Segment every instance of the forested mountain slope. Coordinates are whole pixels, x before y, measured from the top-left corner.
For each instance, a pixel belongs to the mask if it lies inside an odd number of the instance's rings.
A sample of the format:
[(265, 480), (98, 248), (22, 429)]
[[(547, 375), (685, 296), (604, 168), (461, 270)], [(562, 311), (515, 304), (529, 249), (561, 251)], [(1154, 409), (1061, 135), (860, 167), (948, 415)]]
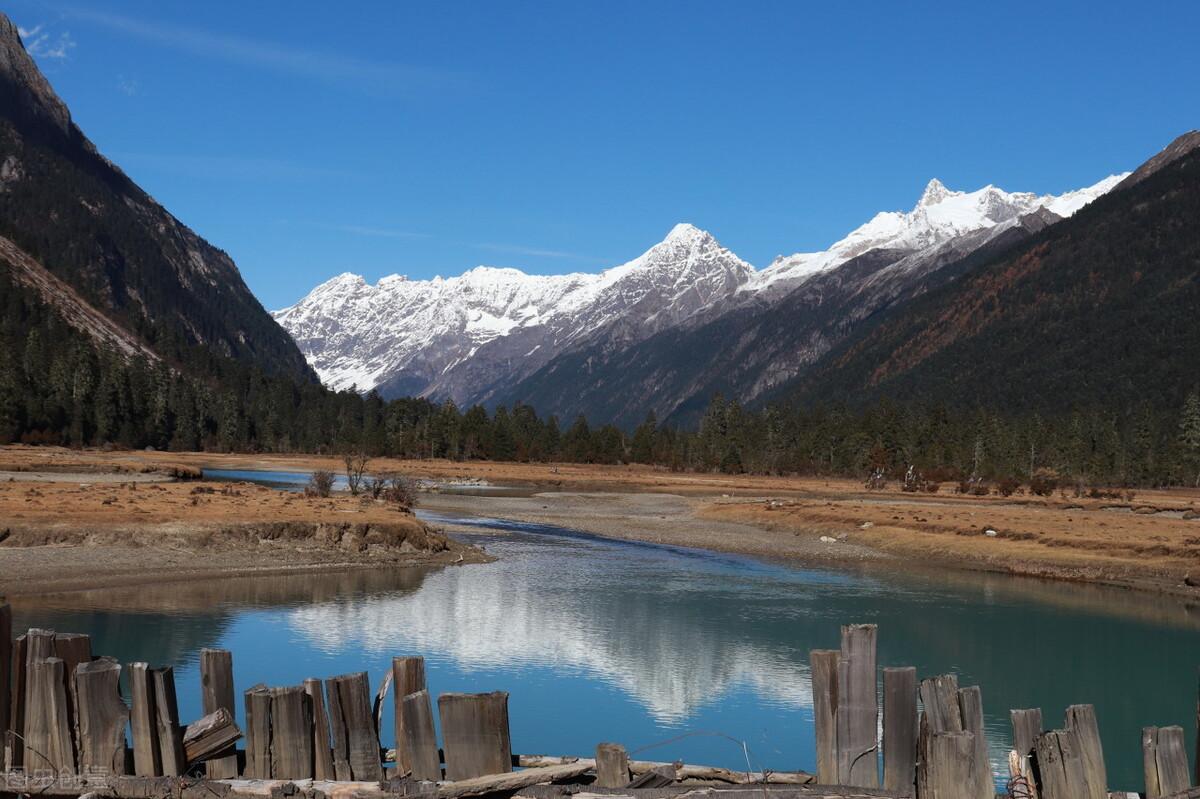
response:
[(883, 396), (899, 402), (942, 403), (952, 406), (986, 406), (1013, 412), (1061, 412), (1080, 407), (1106, 408), (1117, 414), (1139, 405), (1174, 410), (1200, 381), (1200, 153), (1200, 137), (1191, 132), (1166, 149), (1173, 159), (1152, 158), (1153, 167), (1125, 185), (996, 259), (976, 265), (956, 281), (883, 314), (835, 348), (814, 370), (776, 395), (803, 403), (866, 403)]

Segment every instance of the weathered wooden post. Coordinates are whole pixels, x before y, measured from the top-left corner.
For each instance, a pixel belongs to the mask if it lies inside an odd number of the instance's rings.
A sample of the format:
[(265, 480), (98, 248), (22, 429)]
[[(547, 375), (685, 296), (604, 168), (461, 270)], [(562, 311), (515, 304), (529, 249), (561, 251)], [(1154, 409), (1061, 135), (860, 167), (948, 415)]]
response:
[(879, 787), (877, 732), (879, 721), (877, 687), (877, 626), (872, 624), (854, 624), (842, 626), (841, 649), (838, 666), (837, 739), (839, 784), (858, 787)]
[(402, 774), (412, 771), (412, 764), (407, 759), (407, 750), (402, 744), (405, 736), (402, 707), (406, 696), (426, 689), (424, 661), (423, 657), (394, 657), (392, 661), (395, 745), (397, 771)]
[(130, 663), (128, 669), (131, 701), (130, 721), (133, 749), (135, 775), (145, 777), (162, 776), (162, 768), (158, 730), (157, 713), (154, 700), (155, 694), (153, 679), (147, 663), (143, 662)]
[(1148, 727), (1143, 729), (1142, 741), (1146, 799), (1157, 799), (1187, 790), (1189, 786), (1189, 772), (1182, 728), (1178, 726)]
[[(202, 700), (203, 714), (208, 715), (215, 712), (220, 708), (226, 709), (231, 716), (235, 715), (232, 653), (226, 650), (204, 648), (200, 654), (200, 667), (202, 687)], [(211, 779), (237, 778), (238, 774), (237, 756), (235, 749), (231, 746), (228, 752), (219, 757), (209, 759), (206, 763), (206, 775)]]
[(90, 635), (77, 633), (56, 633), (54, 641), (54, 655), (64, 661), (64, 665), (67, 693), (67, 703), (69, 716), (73, 729), (77, 729), (76, 710), (77, 699), (74, 677), (76, 668), (81, 664), (90, 662), (93, 658)]
[(975, 777), (973, 767), (975, 748), (974, 735), (968, 731), (931, 733), (928, 743), (928, 781), (919, 795), (923, 799), (961, 799), (972, 794), (967, 786), (972, 785)]
[(258, 684), (244, 692), (245, 720), (245, 765), (242, 776), (251, 779), (271, 779), (271, 710), (272, 704), (270, 690), (263, 684)]
[(1073, 733), (1081, 761), (1081, 766), (1085, 782), (1079, 799), (1108, 799), (1107, 774), (1094, 706), (1090, 705), (1073, 705), (1067, 708), (1065, 723), (1066, 729)]
[[(958, 696), (958, 684), (956, 675), (950, 674), (923, 679), (920, 685), (920, 696), (923, 708), (919, 718), (917, 770), (917, 796), (926, 797), (935, 784), (946, 784), (936, 770), (944, 761), (934, 758), (931, 748), (934, 736), (938, 734), (963, 732), (962, 716)], [(959, 787), (960, 793), (968, 783), (964, 783)]]
[(596, 777), (595, 786), (603, 788), (623, 788), (630, 782), (631, 778), (628, 755), (624, 746), (616, 743), (600, 743), (596, 749)]
[(328, 710), (332, 736), (334, 770), (338, 780), (374, 781), (383, 779), (381, 753), (374, 722), (367, 672), (359, 672), (327, 679), (326, 684)]
[(1010, 717), (1013, 734), (1014, 749), (1021, 757), (1029, 757), (1033, 750), (1036, 739), (1043, 731), (1043, 723), (1042, 712), (1040, 708), (1032, 709), (1010, 709)]
[[(23, 664), (22, 681), (21, 714), (23, 721), (22, 725), (13, 727), (19, 734), (28, 729), (28, 716), (32, 701), (29, 674), (31, 667), (34, 662), (53, 657), (55, 633), (51, 630), (32, 628), (27, 631), (21, 659)], [(23, 764), (27, 770), (45, 769), (44, 758), (40, 758), (38, 763), (33, 763), (23, 759), (23, 754), (28, 748), (28, 734), (24, 733), (24, 742), (19, 740), (17, 748), (19, 762)]]
[(11, 688), (10, 692), (9, 727), (10, 733), (4, 740), (6, 769), (12, 771), (23, 766), (23, 744), (20, 736), (24, 730), (27, 677), (28, 645), (28, 635), (24, 634), (14, 639), (11, 660)]
[(271, 777), (292, 780), (313, 779), (312, 710), (303, 686), (271, 688)]
[(102, 773), (112, 775), (124, 775), (126, 771), (126, 746), (125, 729), (129, 719), (129, 709), (121, 698), (119, 685), (122, 666), (110, 657), (78, 664), (74, 677), (79, 745), (79, 766), (81, 773), (98, 770)]
[(838, 757), (837, 744), (838, 662), (840, 654), (837, 650), (812, 650), (810, 654), (810, 668), (814, 709), (814, 720), (818, 783), (834, 786), (838, 781)]
[(438, 698), (447, 779), (456, 781), (480, 776), (510, 772), (512, 768), (511, 748), (507, 705), (508, 692), (498, 692), (478, 694), (443, 694)]
[(154, 688), (154, 700), (159, 754), (162, 776), (182, 776), (186, 768), (183, 745), (183, 731), (180, 724), (175, 682), (172, 667), (163, 667), (151, 671)]
[(71, 726), (68, 718), (64, 677), (64, 663), (60, 658), (48, 657), (30, 661), (28, 666), (27, 711), (25, 723), (25, 766), (28, 771), (52, 771), (56, 773), (76, 773)]
[(314, 780), (334, 780), (335, 776), (330, 739), (330, 731), (329, 718), (320, 680), (314, 678), (304, 679), (303, 685), (312, 707), (313, 724), (312, 729), (314, 760)]
[(419, 780), (438, 781), (442, 779), (440, 757), (434, 727), (431, 699), (427, 690), (421, 690), (404, 697), (401, 710), (404, 717), (404, 739), (397, 744), (398, 749), (403, 749), (410, 765), (413, 778)]
[(974, 737), (974, 754), (972, 766), (974, 795), (980, 799), (995, 799), (995, 781), (991, 768), (984, 725), (981, 691), (978, 685), (962, 688), (958, 693), (960, 711), (964, 731), (972, 733)]
[(1035, 741), (1035, 754), (1041, 799), (1082, 799), (1086, 794), (1086, 779), (1077, 737), (1072, 730), (1057, 730), (1043, 733)]
[(0, 750), (0, 767), (6, 768), (8, 742), (11, 718), (12, 665), (13, 659), (12, 614), (11, 607), (7, 602), (0, 602)]
[(904, 792), (913, 790), (915, 782), (917, 735), (918, 722), (917, 713), (917, 684), (915, 667), (885, 668), (883, 672), (883, 742), (884, 772), (883, 785), (885, 789)]

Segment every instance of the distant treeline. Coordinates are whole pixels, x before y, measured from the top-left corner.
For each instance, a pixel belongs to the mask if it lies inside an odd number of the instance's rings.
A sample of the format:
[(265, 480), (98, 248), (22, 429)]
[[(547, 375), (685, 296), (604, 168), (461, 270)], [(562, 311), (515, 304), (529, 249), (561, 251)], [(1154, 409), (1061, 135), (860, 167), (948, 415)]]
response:
[(1051, 418), (934, 407), (899, 406), (883, 401), (863, 409), (769, 409), (752, 412), (716, 396), (695, 431), (661, 427), (652, 415), (631, 432), (574, 419), (541, 418), (530, 406), (500, 407), (493, 412), (418, 399), (385, 401), (375, 394), (338, 393), (283, 377), (273, 377), (199, 349), (171, 367), (100, 351), (30, 293), (0, 277), (0, 442), (188, 450), (338, 453), (350, 450), (395, 457), (654, 464), (682, 470), (867, 477), (877, 473), (898, 481), (911, 471), (923, 481), (1028, 480), (1037, 472), (1065, 484), (1133, 486), (1195, 484), (1200, 474), (1200, 395), (1193, 391), (1181, 408), (1096, 408)]

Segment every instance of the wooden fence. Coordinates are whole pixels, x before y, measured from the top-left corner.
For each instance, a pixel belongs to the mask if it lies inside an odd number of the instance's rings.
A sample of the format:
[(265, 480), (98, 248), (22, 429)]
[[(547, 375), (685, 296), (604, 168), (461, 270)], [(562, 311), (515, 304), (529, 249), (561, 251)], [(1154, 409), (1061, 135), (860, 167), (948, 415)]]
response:
[[(442, 745), (435, 732), (433, 699), (426, 687), (423, 658), (398, 656), (374, 695), (365, 671), (289, 686), (255, 685), (241, 692), (246, 729), (236, 726), (232, 654), (226, 650), (202, 649), (199, 662), (203, 717), (185, 726), (180, 721), (173, 670), (93, 656), (89, 636), (33, 629), (13, 639), (10, 607), (0, 603), (0, 721), (3, 727), (4, 771), (0, 792), (66, 795), (88, 791), (129, 799), (160, 796), (163, 778), (201, 777), (223, 797), (235, 786), (245, 795), (275, 797), (283, 785), (308, 785), (306, 796), (326, 799), (341, 786), (355, 786), (353, 796), (404, 795), (432, 791), (441, 799), (525, 790), (534, 799), (532, 786), (566, 782), (587, 784), (589, 791), (659, 799), (686, 785), (758, 786), (771, 796), (914, 797), (921, 799), (993, 799), (998, 779), (1018, 799), (1105, 799), (1139, 794), (1110, 794), (1094, 708), (1088, 704), (1067, 707), (1062, 729), (1044, 731), (1041, 709), (1012, 710), (1013, 745), (1005, 775), (993, 774), (984, 727), (982, 691), (976, 686), (960, 687), (955, 674), (919, 678), (914, 667), (878, 668), (875, 625), (845, 625), (839, 650), (817, 650), (810, 653), (817, 773), (747, 773), (712, 767), (632, 761), (620, 744), (600, 743), (593, 758), (512, 755), (506, 693), (444, 694), (436, 698)], [(1200, 789), (1193, 789), (1181, 727), (1147, 727), (1142, 734), (1147, 799), (1200, 798)], [(392, 693), (395, 750), (381, 748), (382, 707)], [(37, 792), (13, 786), (38, 774), (53, 778)], [(121, 672), (127, 675), (128, 704), (121, 694)], [(75, 777), (78, 792), (64, 786), (67, 775)], [(178, 783), (163, 795), (183, 797)]]

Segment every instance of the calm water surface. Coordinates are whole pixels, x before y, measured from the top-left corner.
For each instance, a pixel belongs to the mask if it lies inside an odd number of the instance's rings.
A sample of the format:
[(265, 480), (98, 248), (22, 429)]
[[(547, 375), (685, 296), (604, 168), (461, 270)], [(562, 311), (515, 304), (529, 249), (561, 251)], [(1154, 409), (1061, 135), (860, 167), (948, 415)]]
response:
[(688, 549), (612, 541), (561, 528), (474, 518), (477, 534), (464, 536), (499, 558), (492, 564), (423, 570), (403, 569), (217, 581), (208, 583), (86, 592), (14, 602), (15, 624), (91, 633), (97, 653), (176, 666), (183, 717), (199, 716), (198, 652), (203, 646), (232, 649), (238, 692), (262, 681), (276, 686), (366, 669), (377, 685), (396, 654), (423, 654), (432, 692), (508, 690), (515, 752), (582, 755), (604, 740), (621, 741), (642, 757), (745, 767), (744, 741), (754, 767), (815, 769), (808, 650), (837, 647), (841, 623), (878, 623), (880, 665), (915, 665), (922, 676), (956, 671), (962, 685), (981, 684), (993, 757), (1000, 763), (1009, 744), (1008, 708), (1041, 706), (1049, 725), (1059, 726), (1068, 703), (1096, 704), (1113, 788), (1141, 788), (1140, 727), (1180, 723), (1192, 736), (1200, 646), (1200, 610), (1173, 600), (1104, 589), (982, 575), (870, 575), (798, 568)]

